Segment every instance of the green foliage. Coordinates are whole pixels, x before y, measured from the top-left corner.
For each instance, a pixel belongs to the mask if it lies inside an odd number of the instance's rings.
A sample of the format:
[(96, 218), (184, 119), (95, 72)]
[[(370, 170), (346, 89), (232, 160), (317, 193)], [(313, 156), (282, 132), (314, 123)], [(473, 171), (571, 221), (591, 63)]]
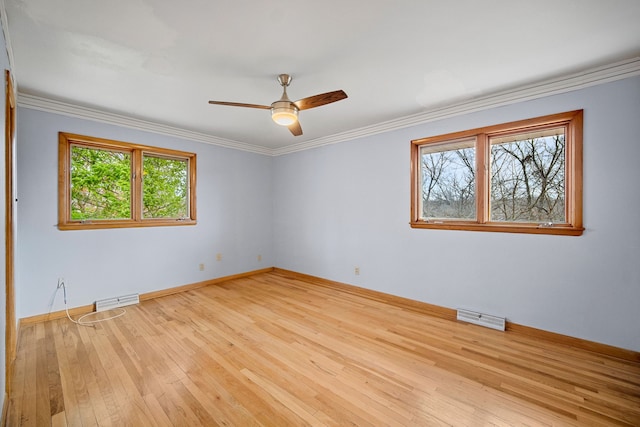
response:
[[(99, 220), (128, 219), (132, 217), (132, 160), (130, 152), (114, 151), (76, 146), (71, 148), (71, 220)], [(184, 218), (188, 216), (188, 162), (185, 160), (143, 155), (142, 211), (143, 218)]]
[(71, 150), (71, 220), (80, 220), (121, 219), (131, 217), (131, 157), (129, 153), (103, 150), (74, 146)]
[(183, 160), (170, 159), (145, 155), (143, 159), (143, 218), (187, 218), (187, 210), (188, 190), (187, 186), (188, 178), (188, 166), (187, 161)]

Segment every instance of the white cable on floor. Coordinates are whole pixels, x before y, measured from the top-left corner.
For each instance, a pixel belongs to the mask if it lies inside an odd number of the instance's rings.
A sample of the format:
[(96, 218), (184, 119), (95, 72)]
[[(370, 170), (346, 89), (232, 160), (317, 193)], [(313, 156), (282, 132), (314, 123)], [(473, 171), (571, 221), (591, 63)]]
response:
[(75, 320), (70, 316), (68, 308), (67, 303), (66, 287), (64, 281), (60, 281), (57, 288), (62, 287), (63, 291), (65, 310), (66, 314), (69, 320), (76, 324), (84, 326), (95, 327), (94, 323), (97, 323), (105, 321), (114, 319), (123, 315), (127, 312), (124, 308), (119, 308), (120, 312), (112, 316), (106, 318), (89, 321), (83, 321), (84, 318), (95, 314), (100, 312), (93, 312), (87, 313), (81, 316), (76, 320)]

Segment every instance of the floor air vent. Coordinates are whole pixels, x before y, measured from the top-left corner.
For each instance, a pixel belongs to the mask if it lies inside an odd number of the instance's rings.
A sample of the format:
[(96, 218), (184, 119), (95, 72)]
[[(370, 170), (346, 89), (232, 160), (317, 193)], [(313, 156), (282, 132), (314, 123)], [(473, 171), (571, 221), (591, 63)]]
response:
[(96, 312), (109, 310), (129, 305), (138, 304), (139, 302), (139, 294), (131, 294), (123, 296), (110, 298), (96, 301), (95, 305), (96, 307)]
[(499, 317), (480, 313), (461, 309), (457, 309), (457, 320), (458, 320), (475, 324), (502, 331), (504, 331), (505, 327), (506, 319)]

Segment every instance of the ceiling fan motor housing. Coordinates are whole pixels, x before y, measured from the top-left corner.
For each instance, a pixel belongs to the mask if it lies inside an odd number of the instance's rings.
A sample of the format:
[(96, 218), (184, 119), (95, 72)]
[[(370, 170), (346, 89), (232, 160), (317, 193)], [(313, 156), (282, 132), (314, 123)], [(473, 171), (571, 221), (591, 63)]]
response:
[(297, 121), (298, 113), (298, 109), (292, 101), (286, 100), (281, 99), (271, 104), (271, 112), (273, 121), (276, 123), (283, 126), (289, 126)]

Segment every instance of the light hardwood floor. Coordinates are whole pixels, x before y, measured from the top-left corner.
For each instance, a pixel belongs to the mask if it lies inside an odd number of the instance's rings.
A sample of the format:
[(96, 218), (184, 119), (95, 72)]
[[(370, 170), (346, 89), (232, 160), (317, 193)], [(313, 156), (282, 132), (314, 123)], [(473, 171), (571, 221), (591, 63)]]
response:
[(640, 364), (526, 337), (433, 317), (420, 312), (330, 286), (322, 286), (276, 271), (151, 300), (127, 308), (127, 315), (90, 327), (77, 326), (65, 318), (21, 327), (6, 426), (14, 426), (230, 426), (351, 425), (364, 426), (607, 425), (640, 426)]

